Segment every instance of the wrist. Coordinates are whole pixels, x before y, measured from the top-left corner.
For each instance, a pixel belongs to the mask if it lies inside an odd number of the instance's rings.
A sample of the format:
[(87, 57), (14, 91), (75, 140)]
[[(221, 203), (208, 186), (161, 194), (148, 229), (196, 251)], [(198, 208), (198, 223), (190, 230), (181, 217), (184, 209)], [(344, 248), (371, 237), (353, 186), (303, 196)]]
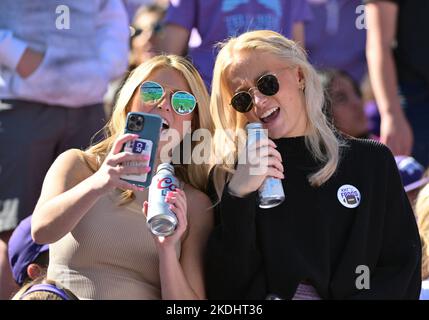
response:
[(395, 118), (399, 116), (403, 116), (404, 114), (401, 106), (399, 102), (395, 102), (391, 101), (393, 102), (379, 103), (378, 108), (380, 115), (380, 116), (385, 117)]
[(97, 180), (94, 174), (87, 179), (89, 191), (89, 193), (98, 198), (105, 194), (108, 190), (107, 185), (101, 185)]
[(166, 261), (177, 260), (177, 254), (175, 246), (171, 245), (165, 245), (158, 243), (157, 244), (158, 250), (158, 254), (160, 262), (162, 261)]
[(227, 184), (227, 186), (226, 186), (228, 194), (235, 197), (242, 198), (246, 197), (246, 196), (251, 193), (246, 193), (238, 190), (232, 185), (231, 184)]

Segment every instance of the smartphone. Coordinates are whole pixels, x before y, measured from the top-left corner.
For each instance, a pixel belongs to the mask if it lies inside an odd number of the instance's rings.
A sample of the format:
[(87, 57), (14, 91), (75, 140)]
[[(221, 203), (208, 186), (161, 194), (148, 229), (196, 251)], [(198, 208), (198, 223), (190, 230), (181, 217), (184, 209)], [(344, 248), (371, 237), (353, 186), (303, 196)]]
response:
[[(139, 112), (130, 112), (127, 116), (125, 129), (125, 133), (138, 134), (139, 138), (133, 141), (128, 142), (123, 146), (123, 151), (128, 152), (151, 156), (150, 159), (142, 164), (150, 166), (151, 171), (145, 174), (137, 175), (125, 175), (121, 176), (121, 179), (141, 187), (148, 187), (151, 183), (154, 166), (162, 125), (162, 119), (159, 115)], [(137, 165), (134, 163), (128, 163), (125, 165)]]

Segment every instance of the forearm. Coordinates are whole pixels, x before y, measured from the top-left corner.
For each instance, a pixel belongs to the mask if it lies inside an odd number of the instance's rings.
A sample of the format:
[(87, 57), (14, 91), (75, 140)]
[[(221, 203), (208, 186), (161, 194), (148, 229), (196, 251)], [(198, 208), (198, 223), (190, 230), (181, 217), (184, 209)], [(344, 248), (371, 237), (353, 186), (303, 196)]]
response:
[(201, 299), (204, 297), (199, 297), (191, 287), (187, 279), (186, 278), (180, 263), (177, 257), (174, 248), (169, 250), (164, 250), (160, 251), (159, 256), (159, 264), (161, 285), (162, 299), (167, 300), (196, 300)]
[(385, 115), (394, 115), (401, 114), (402, 111), (399, 100), (397, 78), (393, 56), (390, 48), (371, 48), (368, 46), (367, 51), (367, 55), (370, 79), (379, 110), (382, 116)]
[(91, 176), (71, 189), (49, 200), (36, 208), (33, 214), (32, 223), (32, 235), (34, 240), (38, 243), (53, 243), (60, 239), (68, 233), (73, 230), (82, 218), (95, 203), (100, 196), (100, 192), (94, 189), (91, 182)]
[(399, 101), (396, 69), (393, 56), (392, 45), (396, 37), (397, 23), (398, 7), (394, 2), (380, 1), (381, 2), (370, 3), (365, 6), (365, 10), (367, 23), (367, 30), (366, 53), (370, 78), (373, 89), (381, 115), (394, 115), (402, 113)]

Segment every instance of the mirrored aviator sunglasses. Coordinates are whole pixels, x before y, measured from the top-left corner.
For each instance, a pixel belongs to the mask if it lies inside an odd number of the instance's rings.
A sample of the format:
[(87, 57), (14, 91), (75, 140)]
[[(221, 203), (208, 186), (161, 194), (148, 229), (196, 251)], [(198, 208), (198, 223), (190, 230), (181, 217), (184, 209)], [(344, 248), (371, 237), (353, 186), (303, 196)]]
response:
[[(249, 112), (253, 107), (253, 98), (250, 92), (252, 89), (256, 89), (253, 87), (249, 89), (250, 90), (237, 92), (232, 98), (230, 103), (233, 108), (239, 112), (244, 113)], [(257, 88), (259, 92), (266, 96), (272, 96), (276, 94), (279, 90), (279, 84), (278, 80), (276, 76), (272, 74), (268, 74), (259, 78), (256, 84), (256, 88)]]
[[(192, 113), (195, 108), (197, 103), (195, 97), (191, 94), (185, 91), (175, 91), (171, 96), (171, 105), (173, 109), (177, 114), (182, 115), (186, 115)], [(144, 103), (159, 103), (163, 99), (165, 92), (164, 88), (158, 83), (153, 81), (147, 81), (142, 84), (140, 88), (141, 94), (141, 98)]]

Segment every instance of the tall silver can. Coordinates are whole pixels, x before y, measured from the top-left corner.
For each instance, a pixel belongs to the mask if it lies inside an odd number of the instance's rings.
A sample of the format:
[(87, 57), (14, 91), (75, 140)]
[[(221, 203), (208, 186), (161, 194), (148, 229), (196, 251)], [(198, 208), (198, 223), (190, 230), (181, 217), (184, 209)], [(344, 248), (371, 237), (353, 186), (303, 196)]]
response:
[(177, 217), (169, 208), (170, 204), (165, 201), (168, 192), (176, 190), (179, 186), (179, 181), (174, 174), (174, 167), (168, 163), (162, 163), (157, 168), (156, 174), (152, 179), (149, 189), (148, 203), (147, 222), (148, 227), (153, 234), (157, 236), (168, 236), (174, 233), (178, 223)]
[[(285, 200), (285, 196), (284, 191), (281, 180), (273, 177), (267, 177), (261, 186), (258, 191), (259, 197), (259, 207), (265, 209), (275, 207), (281, 204)], [(267, 138), (261, 123), (253, 122), (255, 123), (250, 123), (246, 126), (247, 134), (247, 145), (254, 143), (261, 139)]]

